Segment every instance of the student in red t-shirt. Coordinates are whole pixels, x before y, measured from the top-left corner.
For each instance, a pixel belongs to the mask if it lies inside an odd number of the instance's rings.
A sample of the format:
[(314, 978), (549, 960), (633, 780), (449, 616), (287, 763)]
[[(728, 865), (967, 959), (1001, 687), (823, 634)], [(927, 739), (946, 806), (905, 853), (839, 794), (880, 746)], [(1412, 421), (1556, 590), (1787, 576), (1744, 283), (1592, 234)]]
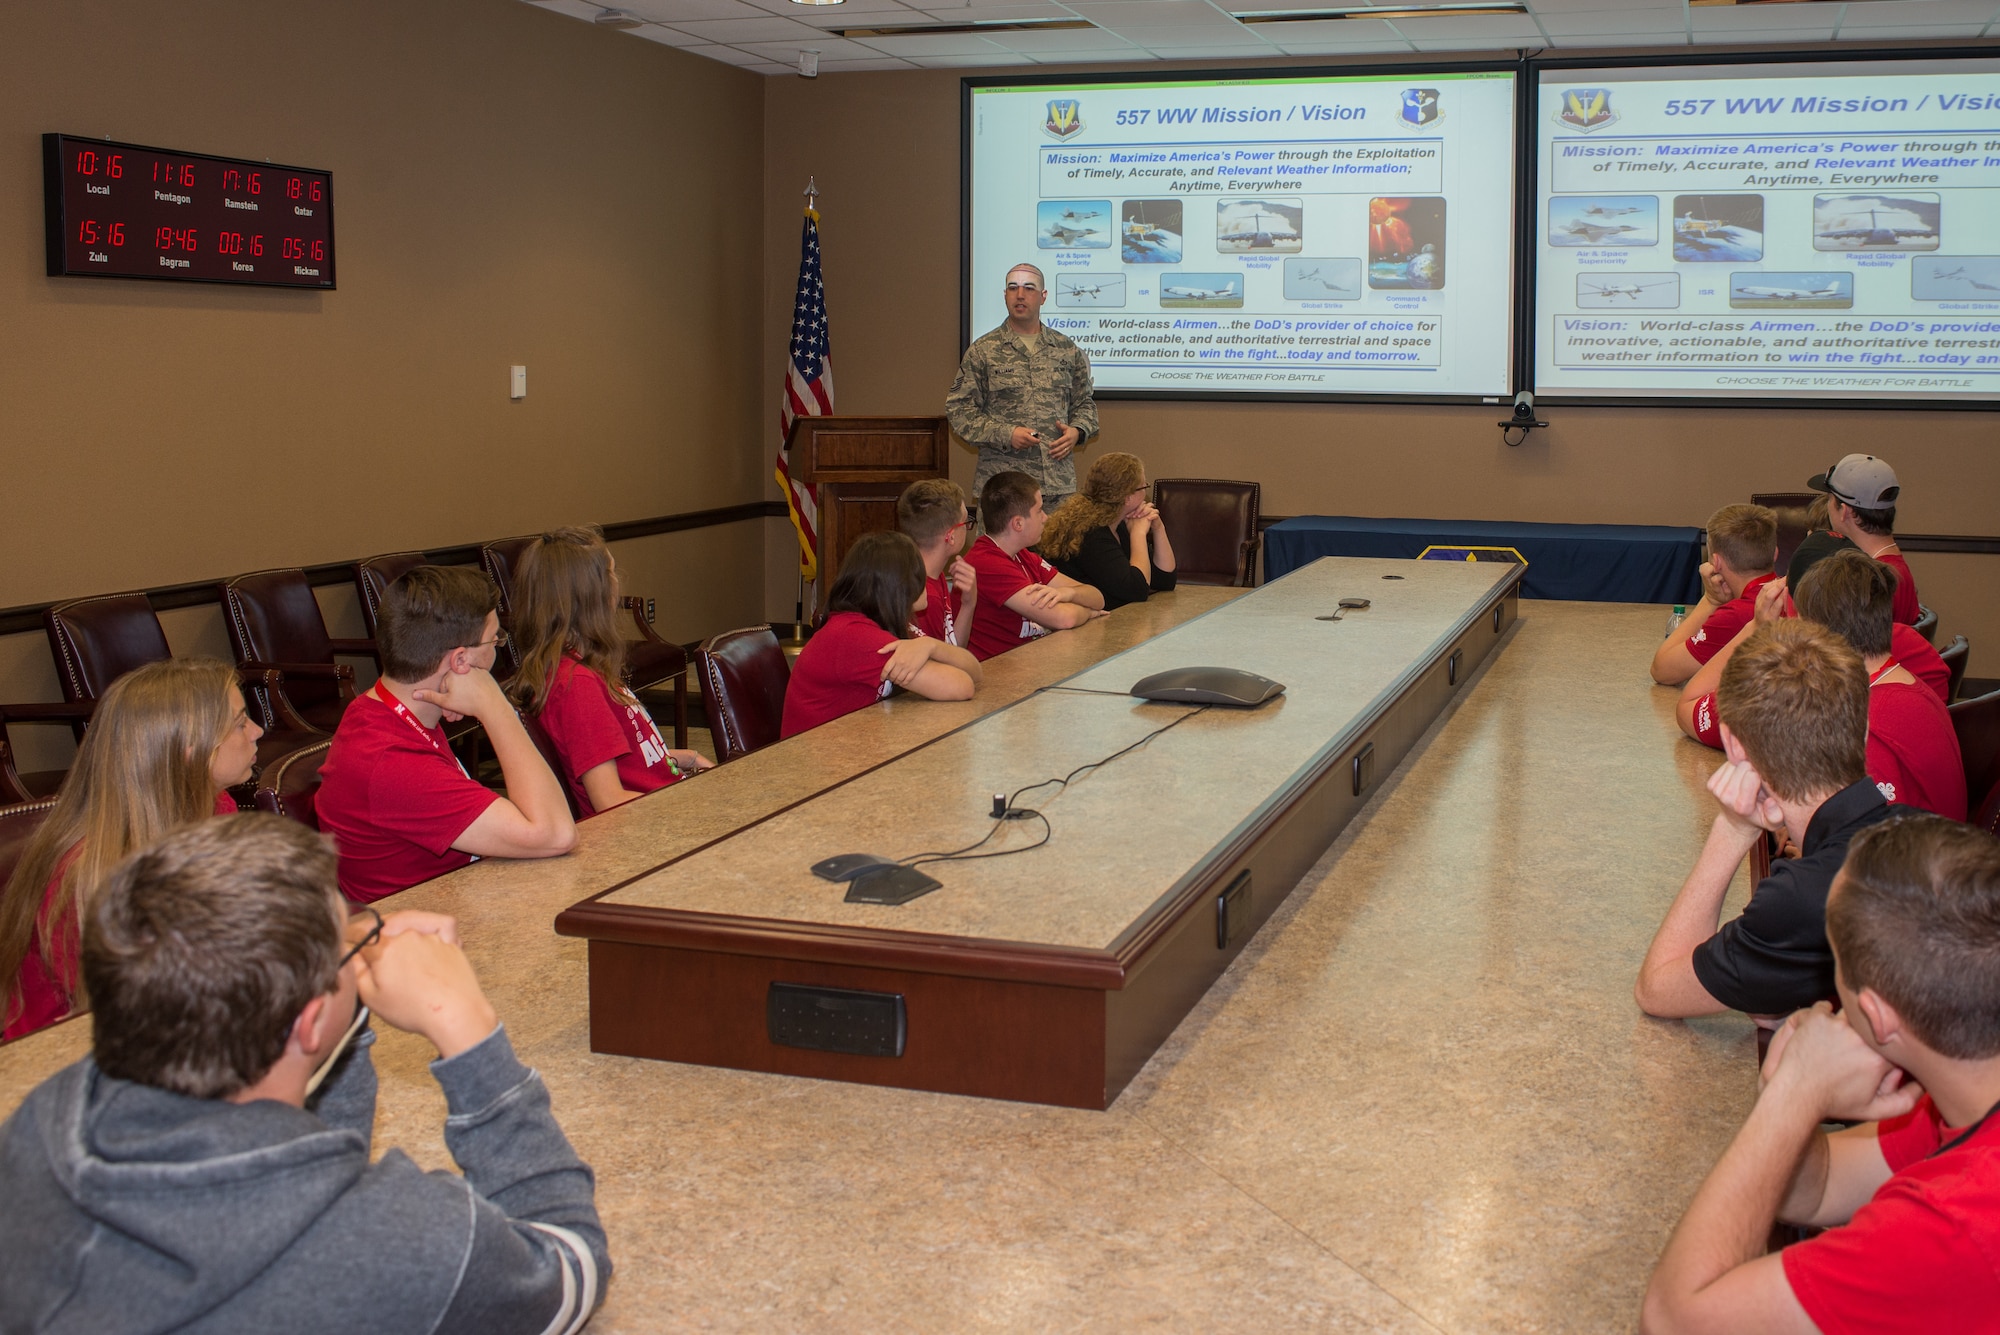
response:
[(1965, 820), (1967, 805), (1966, 781), (1957, 736), (1946, 707), (1935, 693), (1899, 664), (1892, 652), (1891, 609), (1895, 576), (1890, 568), (1855, 551), (1842, 551), (1818, 561), (1800, 581), (1797, 598), (1800, 617), (1826, 625), (1848, 641), (1861, 655), (1870, 680), (1867, 771), (1889, 802), (1920, 808), (1956, 820)]
[(1679, 686), (1686, 682), (1752, 619), (1757, 591), (1773, 579), (1777, 545), (1777, 515), (1765, 506), (1734, 504), (1719, 509), (1709, 520), (1707, 529), (1710, 559), (1700, 567), (1704, 593), (1656, 651), (1651, 667), (1652, 678), (1660, 685)]
[(525, 711), (538, 720), (562, 762), (560, 775), (586, 818), (714, 766), (695, 751), (670, 749), (642, 704), (623, 681), (625, 642), (617, 627), (619, 588), (614, 559), (597, 529), (567, 526), (544, 534), (527, 548), (517, 569), (513, 633), (520, 666), (508, 689)]
[(977, 576), (963, 556), (969, 521), (964, 491), (949, 479), (925, 479), (909, 485), (898, 500), (898, 528), (916, 544), (926, 571), (924, 606), (912, 622), (913, 630), (963, 648), (969, 645), (977, 608)]
[(862, 535), (845, 556), (828, 594), (826, 623), (812, 635), (794, 666), (787, 687), (780, 737), (788, 738), (885, 699), (898, 687), (933, 701), (971, 699), (983, 675), (977, 661), (965, 648), (913, 631), (912, 620), (921, 614), (926, 599), (924, 565), (912, 540), (901, 532), (873, 532)]
[(0, 900), (0, 979), (6, 983), (3, 1038), (14, 1039), (61, 1019), (82, 1004), (78, 957), (83, 919), (110, 870), (129, 853), (152, 844), (176, 829), (237, 808), (225, 789), (250, 779), (262, 730), (248, 715), (234, 668), (211, 658), (195, 657), (150, 663), (119, 678), (104, 692), (50, 813), (32, 836)]
[[(1775, 580), (1759, 589), (1754, 619), (1687, 682), (1677, 707), (1677, 722), (1686, 736), (1718, 750), (1723, 748), (1715, 702), (1715, 686), (1734, 652), (1760, 624), (1800, 614)], [(1847, 556), (1841, 589), (1831, 600), (1845, 608), (1834, 628), (1845, 637), (1855, 618), (1869, 623), (1868, 642), (1876, 642), (1875, 624), (1890, 617), (1889, 587), (1895, 576), (1888, 567), (1859, 556), (1851, 546), (1835, 554)], [(1911, 625), (1889, 622), (1886, 656), (1870, 659), (1872, 674), (1890, 658), (1934, 695), (1942, 708), (1949, 691), (1949, 669), (1935, 650)], [(1885, 697), (1871, 696), (1870, 771), (1874, 774), (1879, 726), (1895, 734), (1896, 724), (1876, 724), (1873, 712)], [(1889, 709), (1905, 716), (1920, 708), (1895, 698)], [(1816, 603), (1823, 615), (1834, 615), (1827, 609), (1828, 593), (1822, 590)], [(1948, 810), (1917, 801), (1918, 805), (1950, 815)], [(1949, 731), (1948, 716), (1939, 712), (1936, 717), (1944, 720)], [(1871, 563), (1877, 578), (1867, 576)]]
[(1806, 485), (1829, 496), (1829, 531), (1848, 540), (1864, 553), (1894, 570), (1897, 576), (1893, 616), (1898, 623), (1914, 624), (1922, 614), (1916, 583), (1893, 532), (1900, 489), (1893, 469), (1878, 457), (1852, 453), (1824, 473), (1812, 477)]
[[(1640, 1326), (1647, 1332), (1975, 1331), (1993, 1329), (2000, 1304), (2000, 1056), (2000, 840), (1938, 817), (1914, 815), (1857, 834), (1828, 898), (1825, 922), (1838, 967), (1840, 1014), (1825, 1002), (1794, 1015), (1774, 1037), (1765, 1063), (1761, 1093), (1745, 1124), (1695, 1197), (1660, 1257), (1645, 1300)], [(1779, 1218), (1829, 1231), (1766, 1255), (1770, 1226)], [(1820, 1128), (1830, 1119), (1865, 1123), (1829, 1134)]]
[(1011, 470), (990, 477), (980, 495), (984, 532), (967, 555), (978, 580), (979, 611), (970, 647), (977, 659), (986, 660), (1052, 631), (1070, 629), (1106, 614), (1102, 593), (1061, 573), (1030, 549), (1040, 538), (1047, 518), (1039, 485), (1029, 475)]
[[(483, 857), (540, 858), (567, 853), (577, 836), (563, 791), (490, 672), (502, 637), (497, 621), (497, 591), (489, 577), (472, 568), (421, 566), (398, 579), (385, 591), (376, 629), (382, 677), (345, 710), (321, 772), (322, 784), (315, 806), (321, 828), (336, 839), (341, 891), (352, 903), (367, 904)], [(502, 769), (505, 798), (471, 779), (450, 750), (440, 720), (473, 717), (480, 723)]]

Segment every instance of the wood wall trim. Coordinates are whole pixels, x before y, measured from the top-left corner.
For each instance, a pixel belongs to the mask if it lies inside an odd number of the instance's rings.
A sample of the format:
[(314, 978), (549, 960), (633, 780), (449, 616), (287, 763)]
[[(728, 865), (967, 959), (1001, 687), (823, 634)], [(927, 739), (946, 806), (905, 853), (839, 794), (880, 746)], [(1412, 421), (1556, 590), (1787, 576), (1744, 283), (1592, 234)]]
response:
[[(1898, 533), (1897, 539), (1904, 552), (1926, 552), (1980, 554), (2000, 554), (2000, 536)], [(1258, 525), (1260, 533), (1275, 524), (1303, 516), (1279, 515), (1260, 515)]]
[[(608, 543), (758, 519), (788, 516), (786, 505), (777, 499), (602, 525)], [(219, 585), (232, 575), (141, 590), (157, 611), (219, 603)], [(0, 609), (0, 635), (39, 632), (43, 627), (43, 612), (68, 598)], [(343, 584), (353, 579), (354, 559), (304, 567), (309, 582), (315, 586)], [(476, 544), (425, 550), (425, 554), (435, 565), (476, 565), (480, 550)], [(81, 591), (68, 597), (88, 596)]]

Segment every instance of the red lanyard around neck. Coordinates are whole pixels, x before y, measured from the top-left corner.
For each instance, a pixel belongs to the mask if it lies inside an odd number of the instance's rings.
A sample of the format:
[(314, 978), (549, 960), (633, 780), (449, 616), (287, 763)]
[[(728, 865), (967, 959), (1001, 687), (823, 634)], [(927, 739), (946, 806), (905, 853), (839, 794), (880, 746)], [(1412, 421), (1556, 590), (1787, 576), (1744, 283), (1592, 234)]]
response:
[(392, 692), (388, 691), (379, 678), (368, 693), (385, 705), (414, 730), (436, 751), (446, 750), (431, 729), (425, 727)]

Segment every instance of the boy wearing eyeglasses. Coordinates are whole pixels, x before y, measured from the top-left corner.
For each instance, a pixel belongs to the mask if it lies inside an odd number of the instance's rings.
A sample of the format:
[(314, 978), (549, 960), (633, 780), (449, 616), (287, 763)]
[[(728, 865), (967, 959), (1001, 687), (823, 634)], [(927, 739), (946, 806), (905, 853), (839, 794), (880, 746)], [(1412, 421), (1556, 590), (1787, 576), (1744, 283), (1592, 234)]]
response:
[[(561, 855), (575, 846), (575, 825), (561, 787), (491, 673), (503, 637), (497, 618), (497, 591), (488, 575), (467, 567), (420, 566), (393, 582), (384, 593), (376, 633), (383, 676), (348, 705), (325, 761), (315, 807), (320, 828), (336, 839), (341, 890), (354, 904), (365, 904), (468, 864), (476, 857), (540, 858)], [(441, 723), (468, 717), (478, 720), (501, 766), (505, 797), (471, 779), (451, 750)]]
[(965, 493), (950, 479), (927, 479), (909, 485), (898, 500), (898, 528), (916, 544), (927, 572), (925, 607), (914, 615), (911, 626), (917, 633), (962, 648), (968, 647), (977, 610), (977, 575), (963, 554), (970, 525)]
[(953, 432), (980, 451), (973, 491), (981, 492), (990, 477), (1005, 471), (1027, 472), (1043, 491), (1045, 509), (1052, 512), (1077, 489), (1073, 451), (1099, 433), (1089, 356), (1066, 336), (1041, 324), (1040, 312), (1048, 296), (1044, 275), (1035, 265), (1022, 263), (1007, 272), (1005, 292), (1007, 320), (968, 346), (945, 406)]
[[(0, 1241), (9, 1269), (0, 1291), (0, 1330), (374, 1332), (378, 1335), (575, 1335), (600, 1302), (611, 1267), (590, 1171), (566, 1141), (539, 1075), (520, 1064), (445, 915), (404, 913), (347, 920), (328, 843), (293, 820), (252, 814), (185, 828), (118, 866), (84, 922), (81, 969), (93, 1006), (91, 1055), (42, 1083), (0, 1128)], [(398, 1149), (370, 1162), (376, 1098), (372, 1019), (427, 1039), (438, 1054), (429, 1068), (446, 1100), (445, 1142), (463, 1175), (423, 1171)]]

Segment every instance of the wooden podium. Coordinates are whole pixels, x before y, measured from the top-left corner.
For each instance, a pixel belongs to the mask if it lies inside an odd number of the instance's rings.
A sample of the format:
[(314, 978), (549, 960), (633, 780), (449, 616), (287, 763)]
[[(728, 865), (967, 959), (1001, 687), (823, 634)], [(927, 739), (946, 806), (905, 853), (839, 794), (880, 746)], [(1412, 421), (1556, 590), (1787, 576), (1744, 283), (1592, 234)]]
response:
[(802, 416), (795, 420), (787, 442), (791, 477), (818, 486), (818, 559), (822, 600), (849, 548), (860, 534), (897, 528), (896, 503), (902, 491), (915, 480), (948, 477), (949, 428), (945, 417), (868, 417)]

